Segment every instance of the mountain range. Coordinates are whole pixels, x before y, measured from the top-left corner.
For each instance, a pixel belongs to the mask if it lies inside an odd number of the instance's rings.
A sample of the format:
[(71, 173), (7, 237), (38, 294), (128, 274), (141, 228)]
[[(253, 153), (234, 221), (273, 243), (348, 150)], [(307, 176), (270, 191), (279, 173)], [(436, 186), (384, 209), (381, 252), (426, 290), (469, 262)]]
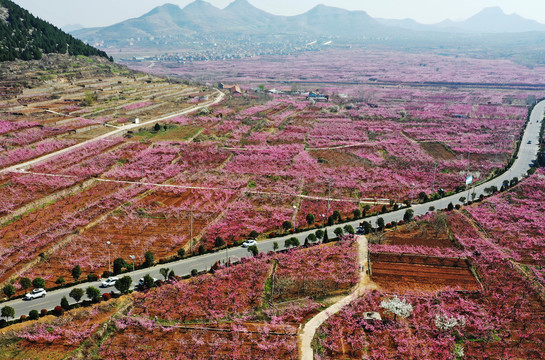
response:
[(196, 0), (182, 9), (178, 5), (168, 4), (158, 7), (138, 18), (127, 20), (111, 26), (100, 28), (79, 29), (71, 32), (74, 36), (88, 42), (96, 42), (121, 41), (126, 39), (171, 37), (189, 38), (196, 35), (209, 34), (245, 34), (260, 35), (283, 34), (301, 35), (306, 34), (338, 36), (340, 37), (407, 36), (407, 30), (416, 31), (428, 31), (450, 33), (510, 33), (532, 31), (545, 31), (545, 25), (532, 20), (525, 19), (517, 15), (507, 15), (498, 7), (488, 8), (466, 20), (457, 22), (449, 20), (433, 25), (420, 24), (411, 19), (399, 20), (375, 19), (363, 11), (350, 11), (338, 8), (320, 5), (303, 14), (295, 16), (281, 16), (270, 14), (255, 7), (246, 0), (236, 0), (224, 9), (220, 9), (202, 0)]
[(439, 23), (429, 25), (421, 24), (411, 19), (396, 20), (386, 19), (376, 19), (386, 25), (398, 27), (418, 31), (436, 31), (462, 33), (502, 33), (539, 32), (545, 31), (545, 25), (533, 20), (527, 19), (515, 14), (508, 15), (504, 13), (500, 7), (490, 7), (482, 10), (482, 11), (466, 20), (462, 21), (445, 20)]

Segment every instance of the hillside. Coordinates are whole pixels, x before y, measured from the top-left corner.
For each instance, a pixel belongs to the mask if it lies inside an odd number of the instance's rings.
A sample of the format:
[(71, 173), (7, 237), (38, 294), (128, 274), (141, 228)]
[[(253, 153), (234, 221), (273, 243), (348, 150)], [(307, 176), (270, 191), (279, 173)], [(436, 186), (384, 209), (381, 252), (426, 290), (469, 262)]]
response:
[(12, 61), (17, 59), (26, 60), (36, 60), (41, 59), (43, 54), (58, 53), (63, 54), (108, 57), (106, 53), (88, 45), (43, 20), (37, 18), (21, 7), (9, 0), (0, 0), (0, 61)]

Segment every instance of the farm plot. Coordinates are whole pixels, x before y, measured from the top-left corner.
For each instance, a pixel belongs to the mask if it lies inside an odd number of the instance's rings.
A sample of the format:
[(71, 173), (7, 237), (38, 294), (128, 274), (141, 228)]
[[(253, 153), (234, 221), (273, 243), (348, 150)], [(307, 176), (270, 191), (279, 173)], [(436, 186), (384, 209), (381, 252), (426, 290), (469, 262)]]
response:
[[(373, 358), (392, 358), (397, 357), (425, 359), (450, 359), (463, 353), (467, 358), (500, 358), (507, 355), (514, 358), (542, 358), (545, 335), (541, 325), (545, 319), (545, 307), (541, 298), (525, 274), (506, 258), (499, 247), (490, 246), (491, 239), (484, 237), (469, 219), (458, 213), (448, 215), (449, 227), (463, 247), (471, 251), (467, 253), (468, 259), (475, 267), (483, 287), (449, 271), (455, 268), (467, 270), (466, 260), (462, 258), (441, 258), (425, 255), (372, 253), (373, 264), (385, 260), (392, 265), (385, 275), (390, 276), (400, 269), (399, 279), (412, 275), (411, 271), (422, 268), (427, 262), (435, 267), (449, 268), (448, 283), (435, 284), (426, 291), (426, 285), (415, 283), (395, 287), (393, 278), (387, 282), (379, 275), (377, 281), (380, 289), (365, 294), (328, 320), (318, 331), (315, 349), (320, 357), (326, 359), (357, 359), (367, 356)], [(387, 303), (397, 297), (409, 305), (405, 314), (394, 315), (389, 309)], [(365, 320), (363, 315), (368, 312), (378, 312), (383, 320)], [(445, 276), (445, 270), (432, 275), (435, 280)], [(399, 266), (396, 260), (403, 260), (411, 266)], [(445, 288), (448, 284), (459, 284), (459, 289)], [(375, 276), (375, 266), (373, 266), (373, 279)], [(440, 248), (433, 251), (446, 251)]]
[(480, 289), (479, 284), (470, 270), (467, 260), (462, 258), (453, 258), (435, 257), (423, 255), (380, 253), (371, 253), (371, 264), (372, 274), (371, 279), (382, 289), (387, 292), (421, 291), (428, 292), (435, 292), (451, 288), (453, 289), (469, 291), (475, 291)]
[(279, 359), (297, 359), (296, 346), (297, 326), (250, 323), (217, 324), (209, 325), (205, 328), (195, 325), (175, 326), (171, 327), (151, 324), (141, 325), (142, 321), (127, 319), (127, 325), (120, 323), (124, 320), (118, 321), (118, 327), (122, 328), (122, 332), (106, 342), (101, 348), (99, 353), (102, 359), (117, 359), (121, 358), (142, 359), (147, 359), (151, 357), (159, 359), (174, 359), (183, 360), (212, 358), (217, 359), (266, 359), (270, 360)]
[[(115, 201), (116, 194), (122, 187), (117, 184), (106, 184), (98, 183), (73, 195), (68, 196), (30, 212), (23, 217), (7, 224), (0, 228), (1, 249), (0, 254), (1, 261), (0, 272), (0, 281), (6, 281), (10, 276), (20, 273), (25, 266), (40, 258), (39, 253), (44, 257), (65, 238), (84, 227), (102, 214), (104, 210), (115, 208), (119, 203)], [(47, 284), (53, 284), (56, 279), (48, 277), (51, 281)]]
[[(215, 273), (182, 281), (174, 280), (148, 292), (135, 294), (134, 306), (125, 317), (120, 318), (115, 324), (116, 330), (100, 348), (99, 354), (105, 358), (153, 356), (167, 358), (216, 357), (222, 359), (248, 359), (256, 357), (266, 359), (297, 359), (297, 330), (300, 323), (320, 309), (320, 304), (308, 299), (294, 300), (301, 296), (322, 296), (326, 294), (334, 294), (351, 286), (357, 280), (357, 264), (353, 242), (348, 241), (338, 244), (329, 244), (299, 251), (247, 259), (237, 266), (224, 268), (216, 267)], [(318, 272), (323, 275), (322, 285), (326, 285), (326, 289), (320, 289), (319, 280), (309, 282), (306, 293), (297, 292), (292, 286), (283, 287), (287, 292), (282, 293), (292, 301), (275, 302), (274, 289), (282, 289), (280, 282), (300, 281), (309, 273), (300, 273), (301, 264), (310, 264), (308, 272)], [(153, 342), (158, 342), (158, 346), (152, 346)], [(179, 350), (182, 345), (183, 353)]]
[(0, 360), (19, 360), (34, 358), (57, 360), (64, 359), (72, 354), (87, 340), (98, 331), (101, 326), (110, 320), (111, 316), (125, 303), (127, 299), (119, 299), (95, 305), (91, 308), (74, 310), (60, 317), (47, 316), (29, 324), (25, 324), (12, 331), (0, 333)]
[[(103, 256), (108, 249), (104, 239), (108, 239), (111, 243), (111, 257), (129, 259), (129, 255), (133, 254), (137, 256), (139, 262), (143, 262), (143, 255), (147, 250), (153, 251), (158, 260), (173, 255), (188, 242), (190, 217), (188, 213), (166, 214), (147, 213), (140, 209), (129, 206), (110, 214), (99, 223), (82, 233), (71, 238), (70, 242), (54, 253), (31, 270), (28, 276), (40, 276), (49, 281), (54, 282), (59, 275), (70, 279), (70, 269), (79, 264), (85, 273), (101, 274), (108, 269), (108, 257)], [(136, 187), (128, 190), (119, 198), (118, 206), (133, 198), (146, 189)], [(208, 219), (194, 216), (193, 225), (194, 231), (199, 232), (206, 224)]]
[(275, 256), (276, 265), (271, 278), (272, 300), (280, 302), (303, 297), (317, 298), (344, 292), (354, 286), (359, 279), (356, 243), (352, 241), (346, 241), (335, 244), (322, 245)]
[(531, 177), (507, 192), (491, 197), (482, 203), (471, 207), (467, 209), (471, 215), (494, 241), (516, 260), (528, 265), (545, 266), (545, 246), (543, 242), (545, 231), (543, 227), (543, 215), (545, 211), (544, 203), (545, 195), (545, 172), (540, 170)]

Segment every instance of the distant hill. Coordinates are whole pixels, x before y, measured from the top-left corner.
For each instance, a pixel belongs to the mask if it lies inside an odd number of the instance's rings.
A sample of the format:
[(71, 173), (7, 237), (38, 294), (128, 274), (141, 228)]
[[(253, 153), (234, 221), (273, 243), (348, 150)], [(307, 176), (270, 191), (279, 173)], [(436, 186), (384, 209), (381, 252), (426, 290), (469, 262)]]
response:
[(520, 32), (541, 31), (545, 31), (545, 25), (532, 20), (526, 19), (516, 14), (506, 15), (500, 7), (491, 7), (483, 10), (477, 14), (466, 20), (461, 22), (454, 22), (452, 25), (464, 31), (484, 33), (509, 33)]
[(363, 11), (350, 11), (343, 9), (322, 5), (318, 5), (306, 13), (288, 18), (291, 25), (291, 30), (297, 32), (324, 34), (329, 34), (339, 36), (365, 36), (366, 34), (384, 32), (390, 30)]
[(88, 45), (48, 23), (34, 16), (27, 11), (16, 4), (9, 0), (0, 0), (0, 61), (26, 60), (41, 59), (42, 54), (57, 53), (63, 54), (68, 53), (71, 55), (79, 55), (108, 57), (106, 53)]
[(466, 20), (462, 21), (458, 21), (446, 20), (436, 24), (427, 25), (419, 23), (411, 19), (396, 20), (392, 19), (376, 19), (384, 25), (393, 26), (418, 31), (438, 31), (454, 33), (479, 33), (486, 34), (509, 33), (536, 32), (545, 32), (545, 25), (533, 20), (527, 19), (515, 14), (508, 15), (499, 7), (490, 7), (484, 9), (480, 12)]
[(220, 9), (202, 0), (196, 0), (182, 9), (176, 5), (168, 4), (156, 8), (139, 18), (131, 19), (109, 27), (77, 30), (71, 33), (89, 43), (98, 43), (115, 40), (120, 41), (142, 37), (154, 38), (166, 36), (173, 37), (187, 37), (193, 34), (243, 34), (258, 35), (291, 34), (299, 35), (306, 34), (313, 34), (350, 37), (364, 36), (370, 33), (377, 33), (392, 30), (376, 21), (363, 11), (350, 11), (338, 8), (319, 5), (304, 14), (296, 16), (279, 16), (270, 14), (255, 7), (246, 0), (236, 0), (224, 9)]
[(85, 28), (83, 25), (79, 24), (69, 24), (62, 27), (60, 28), (65, 32), (69, 32), (79, 30)]

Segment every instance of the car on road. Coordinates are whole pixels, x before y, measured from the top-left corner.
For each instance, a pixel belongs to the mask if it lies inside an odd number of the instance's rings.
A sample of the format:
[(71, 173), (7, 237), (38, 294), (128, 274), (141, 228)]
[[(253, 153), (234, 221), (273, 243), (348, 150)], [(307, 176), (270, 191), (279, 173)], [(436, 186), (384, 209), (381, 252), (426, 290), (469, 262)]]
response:
[(531, 144), (532, 143), (530, 139), (527, 144)]
[(38, 298), (42, 298), (46, 296), (46, 290), (42, 288), (37, 288), (26, 294), (24, 298), (22, 299), (26, 300), (30, 300)]
[(105, 288), (107, 287), (114, 286), (116, 282), (119, 279), (116, 277), (111, 277), (103, 281), (102, 282), (100, 286), (101, 287)]
[(361, 235), (363, 235), (365, 233), (364, 228), (360, 226), (360, 227), (357, 228), (356, 233), (356, 234)]
[(242, 245), (243, 248), (248, 248), (248, 247), (257, 245), (257, 241), (253, 239), (249, 239), (245, 241), (244, 241)]

